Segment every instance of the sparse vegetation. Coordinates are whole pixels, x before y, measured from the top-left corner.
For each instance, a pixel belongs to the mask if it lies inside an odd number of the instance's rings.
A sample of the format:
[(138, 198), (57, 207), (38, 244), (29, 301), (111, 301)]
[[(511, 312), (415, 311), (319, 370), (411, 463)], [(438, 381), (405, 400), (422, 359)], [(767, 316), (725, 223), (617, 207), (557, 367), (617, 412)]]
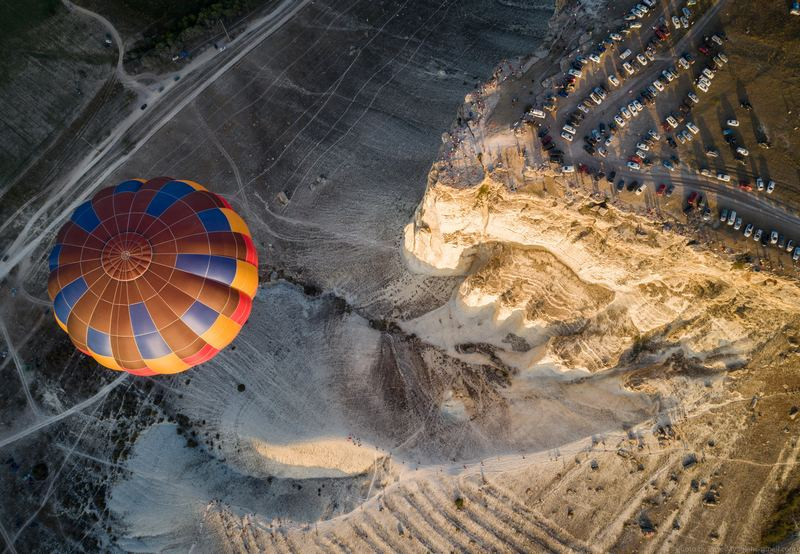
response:
[(463, 510), (465, 506), (465, 501), (462, 497), (459, 497), (455, 498), (454, 503), (457, 509), (459, 510)]
[(784, 543), (791, 538), (796, 537), (800, 534), (800, 486), (789, 492), (768, 520), (761, 537), (761, 546), (768, 548), (778, 546)]

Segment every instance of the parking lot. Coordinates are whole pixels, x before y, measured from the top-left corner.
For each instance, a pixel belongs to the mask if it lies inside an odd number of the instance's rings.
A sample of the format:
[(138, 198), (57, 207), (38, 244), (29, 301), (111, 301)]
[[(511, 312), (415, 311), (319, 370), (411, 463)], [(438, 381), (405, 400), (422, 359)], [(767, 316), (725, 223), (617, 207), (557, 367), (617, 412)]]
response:
[[(728, 40), (724, 31), (714, 25), (715, 16), (729, 1), (672, 3), (644, 0), (574, 55), (561, 61), (562, 71), (529, 109), (523, 119), (535, 127), (537, 141), (546, 159), (565, 173), (580, 172), (592, 176), (597, 188), (612, 198), (656, 210), (671, 212), (690, 223), (724, 232), (726, 240), (737, 239), (740, 248), (764, 247), (775, 254), (800, 259), (800, 248), (785, 249), (800, 225), (800, 221), (773, 193), (794, 185), (771, 178), (767, 164), (755, 154), (771, 146), (769, 139), (760, 129), (746, 93), (740, 91), (739, 98), (726, 95), (715, 101), (718, 122), (694, 116), (710, 99), (719, 82), (729, 77), (730, 61), (724, 49)], [(738, 213), (731, 225), (718, 221), (723, 210)], [(693, 193), (701, 200), (688, 202)], [(744, 235), (750, 225), (753, 232)]]

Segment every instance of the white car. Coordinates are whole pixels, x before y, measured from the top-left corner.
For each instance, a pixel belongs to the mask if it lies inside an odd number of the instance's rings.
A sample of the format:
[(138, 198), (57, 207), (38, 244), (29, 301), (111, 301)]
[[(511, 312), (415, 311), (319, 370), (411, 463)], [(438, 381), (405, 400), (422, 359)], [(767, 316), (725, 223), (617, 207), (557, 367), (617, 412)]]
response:
[(705, 93), (708, 92), (709, 89), (708, 84), (707, 84), (704, 82), (700, 82), (697, 84), (697, 88), (703, 92)]
[(639, 149), (643, 151), (649, 151), (649, 146), (643, 142), (640, 142), (635, 146)]
[(742, 156), (749, 156), (749, 151), (745, 148), (741, 147), (737, 147), (736, 150), (736, 152)]
[(770, 244), (774, 245), (778, 243), (779, 236), (778, 232), (774, 230), (772, 230), (770, 234)]
[(623, 38), (620, 34), (616, 33), (611, 33), (609, 36), (609, 37), (612, 41), (616, 41), (618, 42), (623, 40)]
[(735, 210), (731, 210), (728, 216), (727, 221), (727, 225), (729, 226), (733, 226), (736, 220), (737, 216), (736, 212)]
[(690, 25), (688, 18), (684, 17), (682, 17), (681, 16), (680, 21), (682, 25), (685, 29), (688, 29)]
[(579, 103), (581, 104), (578, 104), (577, 108), (584, 113), (587, 114), (589, 113), (589, 110), (583, 103)]
[(757, 229), (755, 232), (755, 234), (753, 236), (754, 241), (756, 241), (756, 242), (760, 240), (763, 233), (762, 229)]
[(574, 140), (574, 136), (566, 132), (563, 132), (562, 130), (561, 137), (570, 142), (571, 142)]
[(709, 81), (714, 79), (713, 78), (715, 77), (715, 73), (711, 70), (708, 68), (703, 68), (702, 73)]
[(596, 63), (600, 63), (601, 59), (600, 58), (597, 54), (593, 53), (590, 53), (588, 57), (590, 60)]
[(632, 55), (632, 51), (629, 49), (627, 49), (621, 53), (620, 54), (620, 59), (624, 61), (625, 60), (630, 56)]
[(632, 116), (630, 111), (629, 110), (626, 106), (624, 106), (621, 108), (621, 112), (624, 118), (627, 119), (631, 119)]
[(682, 130), (680, 134), (684, 137), (686, 141), (690, 142), (693, 140), (693, 136), (688, 131), (684, 130)]
[(689, 69), (690, 67), (689, 63), (682, 57), (678, 59), (678, 65), (679, 65), (684, 69)]
[(743, 222), (742, 217), (737, 217), (733, 226), (734, 230), (738, 230), (737, 231), (741, 228)]
[(763, 191), (765, 187), (764, 181), (763, 178), (759, 177), (756, 180), (756, 186), (758, 191)]
[(798, 247), (796, 247), (793, 253), (792, 257), (793, 261), (797, 261), (800, 256), (800, 246)]
[(712, 178), (713, 176), (712, 172), (708, 169), (707, 168), (703, 168), (700, 170), (700, 174), (706, 177)]
[(639, 163), (631, 161), (629, 161), (628, 163), (627, 161), (627, 166), (629, 169), (636, 170), (640, 170), (641, 167)]
[(723, 44), (723, 42), (721, 38), (715, 34), (713, 36), (712, 34), (711, 40), (717, 44), (717, 45), (722, 46)]
[(686, 122), (686, 126), (689, 131), (693, 134), (695, 134), (695, 135), (699, 133), (699, 129), (694, 123), (689, 121), (690, 122)]
[(566, 165), (562, 167), (562, 173), (574, 173), (575, 171), (575, 169), (573, 165)]
[(604, 157), (607, 157), (608, 153), (608, 150), (604, 147), (599, 147), (597, 148), (597, 152), (600, 156)]
[(660, 140), (660, 134), (658, 133), (656, 129), (652, 129), (648, 131), (648, 135), (654, 140), (656, 141)]
[(642, 66), (646, 66), (647, 64), (647, 60), (644, 55), (640, 54), (639, 53), (636, 57), (636, 59)]
[(648, 60), (652, 62), (653, 61), (655, 61), (655, 55), (652, 49), (648, 48), (644, 53)]
[(671, 116), (666, 117), (666, 121), (673, 129), (678, 127), (678, 123), (676, 119)]
[(766, 193), (771, 194), (775, 189), (776, 184), (775, 183), (773, 180), (770, 180), (767, 185)]
[(685, 138), (684, 138), (682, 133), (676, 133), (676, 135), (675, 136), (680, 144), (685, 144)]
[(687, 95), (688, 97), (693, 103), (698, 104), (699, 102), (699, 97), (695, 94), (693, 92), (689, 92)]
[(787, 242), (787, 243), (785, 248), (786, 252), (790, 252), (794, 249), (795, 245), (795, 241), (791, 239)]
[(642, 27), (641, 23), (637, 21), (634, 21), (629, 24), (629, 27), (633, 29), (638, 29)]
[(577, 78), (580, 78), (582, 75), (582, 71), (574, 69), (575, 68), (569, 68), (567, 72), (568, 74)]
[(665, 70), (663, 72), (662, 70), (662, 75), (666, 80), (668, 83), (673, 81), (675, 79), (674, 75), (670, 72), (669, 72)]
[(644, 108), (642, 104), (638, 100), (634, 100), (633, 103), (637, 110), (637, 112), (643, 112)]
[(635, 71), (633, 67), (628, 62), (624, 62), (626, 63), (623, 63), (623, 67), (627, 74), (632, 75), (636, 72)]
[(639, 111), (635, 104), (632, 101), (627, 107), (631, 114), (634, 116), (638, 115)]
[(665, 88), (661, 81), (657, 79), (653, 82), (653, 86), (659, 91), (664, 91)]
[(754, 229), (754, 225), (750, 222), (745, 228), (744, 233), (743, 231), (744, 236), (749, 238), (752, 234)]
[(738, 127), (740, 124), (738, 120), (736, 119), (730, 119), (726, 122), (728, 126), (733, 127)]
[(624, 127), (625, 125), (625, 120), (621, 117), (619, 115), (615, 115), (614, 117), (614, 121), (621, 127)]
[(641, 150), (637, 149), (635, 152), (636, 156), (643, 159), (646, 157), (647, 157), (647, 153)]
[(641, 183), (637, 188), (635, 192), (636, 195), (640, 195), (646, 190), (646, 186), (645, 183)]
[(569, 124), (565, 124), (562, 128), (562, 130), (573, 135), (577, 133), (577, 130)]
[(724, 182), (730, 182), (731, 178), (730, 175), (722, 172), (717, 173), (717, 180)]
[(727, 57), (723, 52), (719, 52), (717, 55), (722, 62), (724, 63), (728, 63), (728, 61), (729, 61)]
[(680, 19), (676, 16), (672, 16), (671, 20), (673, 25), (676, 28), (674, 29), (679, 29), (681, 28), (681, 24)]
[(610, 84), (616, 87), (620, 87), (620, 82), (618, 78), (614, 75), (608, 75), (608, 80)]

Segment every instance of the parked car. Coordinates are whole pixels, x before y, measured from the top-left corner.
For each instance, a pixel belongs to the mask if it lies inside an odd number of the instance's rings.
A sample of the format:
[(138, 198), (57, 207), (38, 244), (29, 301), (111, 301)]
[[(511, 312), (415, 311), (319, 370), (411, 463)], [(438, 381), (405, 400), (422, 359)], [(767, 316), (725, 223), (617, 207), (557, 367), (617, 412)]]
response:
[(742, 217), (737, 217), (735, 222), (733, 228), (738, 231), (741, 228), (743, 221), (742, 222)]
[(563, 166), (562, 167), (562, 173), (567, 173), (565, 174), (574, 173), (575, 171), (575, 169), (573, 165), (565, 165)]
[(570, 142), (572, 142), (574, 139), (574, 135), (572, 135), (564, 131), (561, 132), (561, 137)]
[(772, 245), (776, 245), (779, 239), (779, 235), (777, 231), (776, 230), (772, 230), (770, 234), (770, 244)]
[(791, 239), (789, 239), (787, 243), (785, 248), (786, 252), (790, 252), (794, 249), (795, 245), (795, 241)]
[(761, 239), (763, 233), (762, 229), (757, 229), (755, 232), (754, 236), (753, 234), (753, 240), (757, 242)]
[(726, 123), (727, 123), (728, 126), (733, 127), (738, 127), (740, 124), (738, 120), (736, 119), (728, 119)]
[(743, 231), (744, 237), (748, 238), (753, 234), (754, 226), (751, 222), (745, 227), (744, 233)]
[(620, 87), (620, 82), (618, 78), (614, 75), (608, 75), (608, 80), (610, 84), (616, 87)]
[(800, 246), (799, 246), (795, 248), (793, 253), (792, 256), (793, 261), (797, 261), (800, 256)]
[(633, 161), (629, 161), (628, 163), (627, 161), (627, 166), (629, 169), (636, 170), (640, 170), (642, 166), (638, 163)]
[(775, 182), (772, 180), (770, 180), (767, 185), (766, 193), (771, 194), (775, 189)]

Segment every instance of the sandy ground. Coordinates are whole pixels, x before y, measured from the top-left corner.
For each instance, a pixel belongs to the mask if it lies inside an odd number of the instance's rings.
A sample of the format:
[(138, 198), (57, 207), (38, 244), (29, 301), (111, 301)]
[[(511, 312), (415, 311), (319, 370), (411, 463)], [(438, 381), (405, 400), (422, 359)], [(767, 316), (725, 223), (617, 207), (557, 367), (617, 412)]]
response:
[[(214, 552), (505, 552), (714, 551), (759, 545), (777, 506), (797, 484), (798, 419), (792, 410), (799, 390), (800, 312), (796, 283), (769, 274), (747, 272), (690, 244), (651, 220), (597, 203), (570, 179), (548, 172), (493, 110), (542, 41), (551, 5), (505, 3), (314, 3), (301, 6), (265, 37), (198, 72), (196, 95), (176, 86), (153, 116), (139, 114), (121, 134), (136, 145), (123, 153), (113, 145), (69, 185), (87, 195), (102, 182), (134, 175), (192, 176), (225, 195), (249, 222), (259, 248), (262, 281), (251, 318), (228, 350), (192, 372), (160, 379), (132, 379), (102, 371), (73, 352), (40, 305), (47, 271), (45, 255), (60, 216), (71, 200), (65, 192), (50, 196), (5, 266), (3, 378), (20, 386), (3, 390), (3, 493), (26, 489), (0, 510), (0, 534), (13, 551)], [(594, 1), (584, 7), (597, 17), (603, 9)]]

